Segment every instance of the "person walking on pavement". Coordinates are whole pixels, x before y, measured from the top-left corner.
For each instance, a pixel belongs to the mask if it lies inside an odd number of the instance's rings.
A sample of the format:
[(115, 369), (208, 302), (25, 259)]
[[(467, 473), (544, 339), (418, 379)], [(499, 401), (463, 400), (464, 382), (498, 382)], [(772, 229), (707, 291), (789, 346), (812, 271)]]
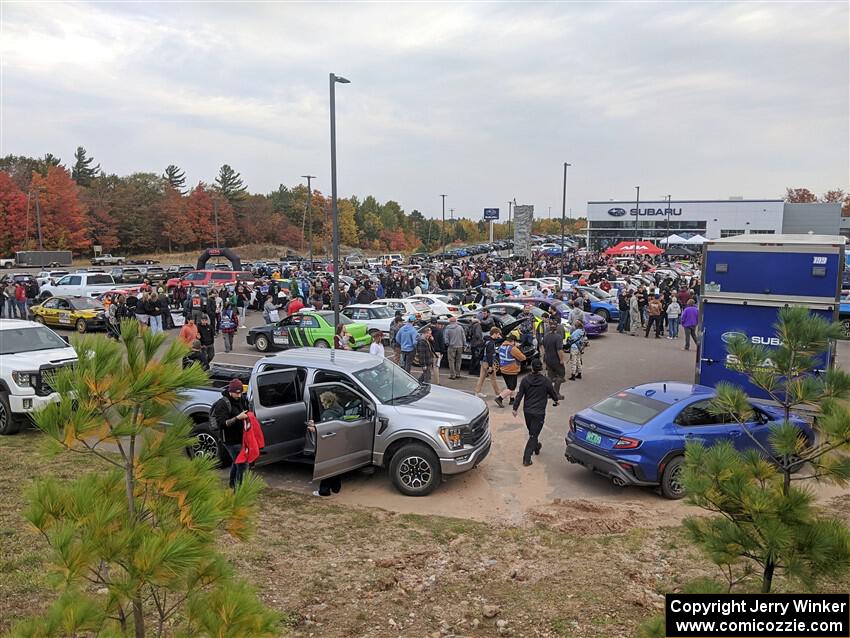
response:
[(233, 308), (229, 300), (224, 303), (224, 307), (221, 314), (220, 327), (224, 343), (225, 353), (232, 352), (234, 335), (239, 327), (239, 315)]
[(437, 318), (432, 316), (431, 324), (432, 346), (435, 358), (432, 373), (433, 374), (432, 383), (440, 384), (440, 374), (441, 362), (446, 352), (446, 346), (444, 340), (444, 329)]
[(471, 357), (469, 365), (469, 376), (479, 377), (480, 363), (483, 352), (484, 342), (484, 335), (482, 329), (481, 323), (478, 317), (474, 315), (469, 326), (467, 336), (470, 349), (470, 353)]
[(565, 357), (563, 346), (563, 337), (560, 329), (560, 317), (554, 315), (550, 321), (543, 338), (543, 358), (547, 371), (547, 376), (552, 383), (556, 393), (561, 401), (564, 397), (560, 394), (560, 389), (566, 378)]
[(586, 340), (586, 335), (583, 326), (583, 322), (579, 321), (573, 331), (568, 342), (570, 347), (571, 376), (569, 380), (582, 379), (582, 358)]
[(510, 403), (513, 403), (517, 385), (517, 377), (521, 369), (521, 361), (525, 361), (526, 357), (517, 345), (519, 335), (517, 331), (513, 331), (506, 336), (504, 341), (498, 348), (498, 357), (500, 370), (506, 385), (506, 389), (501, 391), (495, 398), (495, 402), (500, 408), (504, 407), (503, 398), (510, 397)]
[(663, 329), (662, 320), (662, 313), (663, 307), (659, 297), (661, 295), (655, 295), (648, 303), (648, 320), (645, 329), (645, 338), (649, 337), (650, 330), (655, 326), (655, 338), (660, 338)]
[(638, 294), (632, 294), (629, 303), (629, 310), (630, 332), (631, 336), (637, 336), (642, 324), (641, 317), (641, 312)]
[(450, 316), (448, 325), (443, 329), (443, 339), (446, 346), (449, 370), (450, 374), (450, 379), (459, 379), (461, 370), (462, 359), (462, 355), (466, 342), (466, 337), (464, 329), (462, 325), (458, 324), (456, 316)]
[(681, 325), (685, 332), (685, 341), (684, 350), (690, 350), (690, 341), (692, 338), (696, 347), (697, 342), (696, 329), (698, 323), (698, 310), (693, 299), (689, 299), (686, 306), (683, 311), (681, 317)]
[(543, 428), (548, 399), (552, 397), (554, 406), (558, 405), (559, 396), (555, 390), (551, 381), (540, 373), (544, 365), (538, 358), (531, 363), (532, 373), (524, 378), (520, 384), (514, 403), (512, 414), (516, 418), (520, 405), (524, 400), (523, 413), (529, 437), (523, 453), (523, 466), (532, 466), (531, 454), (539, 455), (543, 445), (537, 440)]
[(501, 338), (501, 330), (497, 327), (492, 327), (488, 335), (484, 336), (484, 344), (482, 348), (482, 355), (480, 363), (479, 377), (475, 389), (475, 394), (482, 398), (486, 398), (486, 394), (482, 394), (483, 385), (485, 380), (489, 375), (495, 397), (499, 395), (499, 391), (496, 378), (496, 351), (495, 340)]
[(405, 371), (409, 373), (413, 362), (414, 353), (419, 334), (413, 324), (416, 320), (415, 315), (410, 314), (405, 325), (401, 327), (396, 335), (396, 341), (400, 347), (401, 358), (400, 365)]
[(421, 333), (416, 344), (416, 353), (423, 370), (419, 380), (422, 383), (431, 383), (431, 376), (434, 364), (435, 357), (433, 348), (432, 333), (430, 326), (426, 326)]
[(679, 330), (679, 319), (681, 312), (681, 307), (675, 297), (673, 297), (668, 305), (666, 310), (668, 327), (668, 339), (677, 339)]
[(215, 347), (214, 343), (215, 335), (211, 324), (209, 315), (205, 314), (201, 314), (201, 322), (198, 326), (198, 338), (202, 344), (202, 348), (209, 362), (211, 363), (215, 355)]

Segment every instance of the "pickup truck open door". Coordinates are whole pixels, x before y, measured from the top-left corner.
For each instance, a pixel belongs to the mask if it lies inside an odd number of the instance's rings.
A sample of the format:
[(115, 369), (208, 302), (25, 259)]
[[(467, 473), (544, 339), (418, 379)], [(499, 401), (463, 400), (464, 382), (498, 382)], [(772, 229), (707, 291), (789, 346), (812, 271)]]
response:
[(259, 373), (251, 379), (249, 397), (255, 414), (261, 425), (266, 445), (257, 461), (257, 465), (269, 463), (299, 454), (303, 450), (305, 438), (306, 405), (303, 398), (303, 381), (296, 368), (282, 368)]
[(317, 480), (333, 476), (372, 464), (376, 413), (371, 401), (348, 385), (341, 383), (331, 382), (310, 385), (308, 403), (310, 416), (315, 423), (316, 429), (316, 447), (313, 479)]

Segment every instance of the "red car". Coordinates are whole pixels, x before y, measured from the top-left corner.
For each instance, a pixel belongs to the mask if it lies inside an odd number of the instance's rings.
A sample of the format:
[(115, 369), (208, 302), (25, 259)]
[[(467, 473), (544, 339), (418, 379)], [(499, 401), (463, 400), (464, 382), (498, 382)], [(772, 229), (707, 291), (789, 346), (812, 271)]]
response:
[(215, 285), (219, 286), (224, 285), (233, 284), (237, 282), (248, 284), (254, 279), (250, 272), (232, 271), (210, 270), (196, 270), (187, 273), (178, 278), (171, 278), (166, 283), (166, 288), (169, 289), (180, 287), (203, 287)]

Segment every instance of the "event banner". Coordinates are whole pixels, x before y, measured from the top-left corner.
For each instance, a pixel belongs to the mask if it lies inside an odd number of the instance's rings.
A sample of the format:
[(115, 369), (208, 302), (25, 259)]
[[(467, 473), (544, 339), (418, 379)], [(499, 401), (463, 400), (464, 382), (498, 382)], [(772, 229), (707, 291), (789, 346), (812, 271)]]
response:
[(850, 638), (850, 594), (667, 594), (665, 607), (666, 621), (666, 637), (673, 638)]

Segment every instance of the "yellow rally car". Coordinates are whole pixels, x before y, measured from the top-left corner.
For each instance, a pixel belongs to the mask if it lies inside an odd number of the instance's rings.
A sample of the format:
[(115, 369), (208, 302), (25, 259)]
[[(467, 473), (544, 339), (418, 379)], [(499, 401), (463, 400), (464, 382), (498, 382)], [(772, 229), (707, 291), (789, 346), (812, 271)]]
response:
[(72, 328), (81, 334), (91, 330), (106, 328), (106, 315), (104, 307), (99, 301), (81, 296), (52, 296), (42, 303), (31, 308), (35, 321), (51, 326)]

